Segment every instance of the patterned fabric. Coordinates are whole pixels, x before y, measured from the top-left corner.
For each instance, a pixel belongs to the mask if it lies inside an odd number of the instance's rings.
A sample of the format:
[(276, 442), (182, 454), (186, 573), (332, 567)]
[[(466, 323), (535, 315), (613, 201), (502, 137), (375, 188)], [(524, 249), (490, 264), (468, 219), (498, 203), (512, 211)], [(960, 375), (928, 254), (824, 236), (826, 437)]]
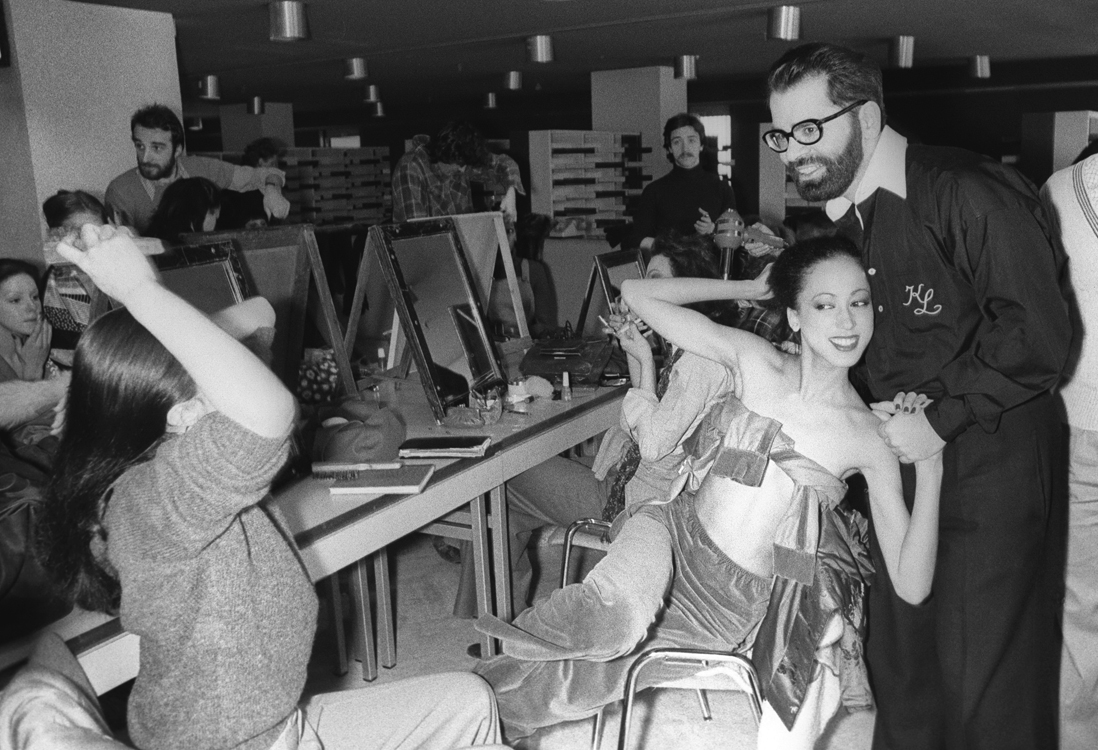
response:
[[(618, 465), (602, 515), (603, 520), (613, 522), (625, 508), (626, 501), (625, 494), (625, 488), (627, 484), (635, 475), (641, 461), (640, 448), (636, 441), (630, 440), (624, 450), (624, 454)], [(684, 353), (684, 349), (677, 349), (661, 370), (657, 384), (656, 393), (657, 399), (662, 399), (667, 390), (672, 369)]]
[(492, 194), (504, 194), (511, 186), (519, 193), (525, 195), (517, 162), (505, 155), (492, 155), (490, 166), (470, 169), (431, 163), (427, 149), (431, 139), (423, 134), (413, 137), (413, 148), (398, 161), (392, 180), (393, 202), (393, 220), (398, 223), (413, 219), (471, 213), (474, 209), (470, 182), (483, 183)]

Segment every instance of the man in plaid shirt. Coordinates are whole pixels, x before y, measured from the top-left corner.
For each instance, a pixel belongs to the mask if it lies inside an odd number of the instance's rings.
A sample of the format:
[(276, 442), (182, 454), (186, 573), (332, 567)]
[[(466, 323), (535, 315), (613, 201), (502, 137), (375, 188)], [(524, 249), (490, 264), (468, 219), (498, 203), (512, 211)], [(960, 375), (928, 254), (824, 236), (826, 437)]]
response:
[(469, 123), (456, 121), (446, 124), (433, 139), (423, 135), (414, 136), (412, 149), (398, 160), (392, 179), (393, 203), (393, 220), (397, 223), (419, 218), (470, 213), (474, 211), (471, 182), (480, 182), (494, 195), (503, 195), (500, 209), (513, 220), (515, 216), (515, 192), (525, 194), (517, 164), (509, 156), (490, 153), (479, 134)]

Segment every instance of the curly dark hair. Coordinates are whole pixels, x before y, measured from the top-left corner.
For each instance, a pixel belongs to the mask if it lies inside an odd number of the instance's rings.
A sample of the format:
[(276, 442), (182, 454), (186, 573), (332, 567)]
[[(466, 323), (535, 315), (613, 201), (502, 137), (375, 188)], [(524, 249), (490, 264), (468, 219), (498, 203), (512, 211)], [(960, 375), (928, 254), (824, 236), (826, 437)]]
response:
[(48, 227), (54, 229), (62, 227), (69, 218), (79, 214), (89, 214), (94, 215), (100, 219), (102, 224), (107, 224), (109, 219), (106, 209), (103, 204), (94, 196), (86, 192), (78, 190), (74, 191), (61, 190), (45, 200), (42, 207), (43, 213)]
[(184, 130), (180, 120), (173, 110), (166, 106), (158, 103), (154, 103), (137, 110), (131, 118), (131, 133), (138, 126), (155, 130), (164, 130), (170, 132), (173, 149), (185, 145)]
[(767, 80), (767, 96), (784, 92), (806, 79), (821, 76), (826, 77), (828, 95), (832, 103), (840, 107), (861, 100), (868, 100), (877, 104), (881, 112), (881, 127), (885, 126), (885, 112), (881, 69), (875, 61), (866, 55), (838, 45), (817, 42), (801, 45), (788, 51), (774, 63), (769, 72)]
[(244, 166), (257, 167), (261, 161), (273, 158), (277, 160), (285, 154), (286, 146), (276, 138), (264, 137), (251, 142), (244, 148), (242, 162)]
[(480, 166), (487, 163), (489, 152), (479, 132), (471, 123), (464, 121), (450, 121), (443, 126), (431, 140), (428, 149), (429, 158), (432, 163), (445, 163), (466, 166)]
[(674, 131), (683, 127), (691, 127), (696, 131), (702, 144), (704, 150), (705, 136), (705, 130), (704, 125), (698, 116), (688, 113), (678, 113), (667, 120), (664, 127), (663, 134), (663, 143), (668, 161), (674, 163), (674, 157), (670, 154), (671, 142), (671, 136)]
[[(673, 230), (659, 234), (655, 239), (652, 247), (650, 260), (660, 256), (667, 257), (673, 276), (677, 278), (702, 278), (713, 279), (720, 278), (719, 262), (719, 252), (711, 235), (683, 235)], [(738, 309), (734, 301), (726, 300), (715, 300), (691, 304), (686, 307), (702, 313), (713, 320), (724, 325), (732, 326), (738, 315)]]
[(774, 296), (772, 304), (784, 310), (797, 308), (798, 300), (804, 288), (806, 279), (810, 271), (821, 262), (839, 257), (848, 257), (864, 267), (859, 251), (852, 241), (840, 235), (830, 235), (817, 237), (798, 242), (785, 249), (772, 266), (769, 277), (769, 284)]

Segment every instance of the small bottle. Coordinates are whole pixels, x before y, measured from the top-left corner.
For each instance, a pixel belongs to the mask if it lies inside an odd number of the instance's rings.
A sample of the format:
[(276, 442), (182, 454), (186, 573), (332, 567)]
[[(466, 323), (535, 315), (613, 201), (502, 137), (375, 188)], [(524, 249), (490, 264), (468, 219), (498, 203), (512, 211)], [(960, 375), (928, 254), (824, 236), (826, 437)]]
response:
[(562, 376), (561, 401), (572, 401), (572, 391), (570, 383), (570, 376), (568, 371), (564, 371)]

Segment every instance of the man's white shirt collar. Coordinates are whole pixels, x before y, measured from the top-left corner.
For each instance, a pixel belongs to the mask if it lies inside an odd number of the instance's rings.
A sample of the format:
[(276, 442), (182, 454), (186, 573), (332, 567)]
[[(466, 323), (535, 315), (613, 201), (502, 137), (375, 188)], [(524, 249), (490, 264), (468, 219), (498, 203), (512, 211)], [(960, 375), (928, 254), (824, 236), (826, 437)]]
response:
[(886, 125), (883, 130), (856, 191), (853, 202), (844, 196), (829, 200), (825, 206), (825, 212), (832, 221), (836, 221), (847, 213), (851, 205), (855, 205), (855, 213), (864, 229), (864, 221), (857, 207), (878, 189), (885, 189), (902, 199), (906, 199), (906, 168), (905, 164), (907, 143), (907, 139)]

